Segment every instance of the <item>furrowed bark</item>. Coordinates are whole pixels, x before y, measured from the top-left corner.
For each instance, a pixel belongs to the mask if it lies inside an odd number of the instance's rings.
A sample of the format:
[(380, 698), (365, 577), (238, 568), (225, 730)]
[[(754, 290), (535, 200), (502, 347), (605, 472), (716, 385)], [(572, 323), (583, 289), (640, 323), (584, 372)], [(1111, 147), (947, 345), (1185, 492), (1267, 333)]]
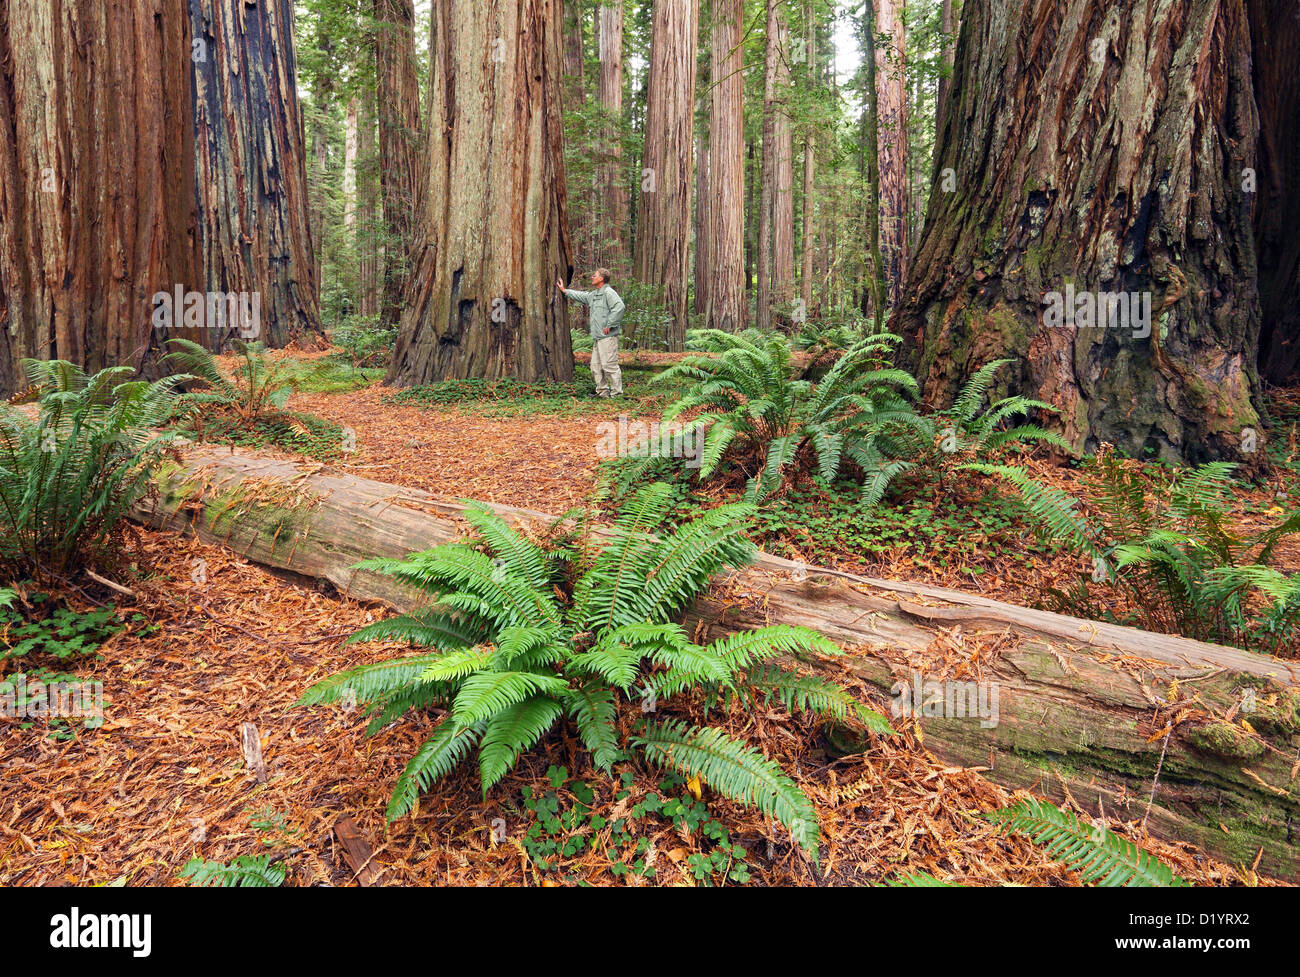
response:
[(1257, 192), (1255, 224), (1261, 315), (1259, 373), (1270, 382), (1282, 384), (1300, 377), (1300, 86), (1295, 75), (1300, 66), (1300, 8), (1286, 0), (1250, 0), (1247, 6), (1251, 30), (1254, 91), (1259, 113)]
[[(199, 229), (206, 291), (260, 296), (260, 340), (278, 348), (294, 340), (311, 342), (322, 333), (306, 174), (306, 150), (302, 112), (298, 101), (292, 0), (188, 0), (194, 47), (192, 56), (195, 156), (200, 220)], [(226, 336), (213, 337), (211, 344), (215, 349)], [(167, 128), (156, 119), (151, 127)]]
[(908, 226), (910, 199), (907, 171), (909, 155), (907, 138), (905, 49), (906, 39), (900, 0), (874, 0), (876, 15), (875, 29), (879, 37), (887, 39), (888, 44), (875, 46), (875, 62), (878, 150), (878, 177), (880, 208), (880, 250), (889, 306), (892, 310), (900, 305), (908, 267)]
[[(948, 763), (985, 767), (990, 780), (1072, 802), (1096, 815), (1141, 821), (1162, 838), (1189, 841), (1234, 864), (1253, 865), (1283, 879), (1300, 880), (1294, 845), (1300, 818), (1300, 782), (1294, 770), (1300, 733), (1300, 686), (1286, 663), (1234, 649), (1051, 614), (928, 586), (855, 577), (763, 555), (754, 567), (719, 579), (684, 622), (701, 640), (774, 622), (812, 627), (847, 649), (849, 668), (888, 699), (913, 702), (917, 662), (958, 658), (972, 664), (970, 678), (997, 690), (996, 711), (915, 717), (925, 746)], [(137, 506), (132, 516), (142, 522), (225, 544), (259, 563), (329, 581), (343, 593), (409, 610), (421, 599), (389, 578), (353, 569), (359, 560), (376, 556), (395, 557), (462, 537), (461, 506), (409, 489), (222, 448), (191, 449), (184, 464), (160, 475), (158, 496)], [(537, 512), (493, 506), (509, 519), (536, 526), (551, 518)], [(954, 678), (935, 667), (923, 679)], [(896, 729), (912, 728), (912, 719), (895, 718)]]
[[(1259, 386), (1255, 365), (1259, 324), (1251, 194), (1243, 192), (1243, 174), (1254, 169), (1258, 123), (1252, 90), (1250, 36), (1242, 0), (1177, 0), (1157, 5), (1130, 0), (1103, 5), (1087, 0), (1002, 5), (983, 0), (965, 3), (950, 105), (939, 123), (935, 186), (903, 307), (891, 326), (910, 340), (928, 402), (949, 404), (968, 376), (993, 358), (1014, 358), (1000, 376), (1004, 389), (1044, 399), (1062, 411), (1056, 422), (1080, 452), (1110, 441), (1130, 454), (1193, 461), (1233, 457), (1252, 464), (1263, 455), (1243, 452), (1245, 428), (1259, 430)], [(1124, 300), (1129, 313), (1086, 318), (1087, 302), (1105, 293)], [(1085, 315), (1056, 326), (1054, 315), (1076, 290)]]
[(653, 14), (643, 172), (642, 191), (638, 199), (638, 230), (635, 274), (639, 281), (663, 287), (663, 301), (673, 318), (668, 348), (673, 351), (683, 350), (688, 323), (689, 237), (693, 175), (692, 146), (697, 62), (698, 0), (655, 0)]
[(711, 36), (711, 64), (708, 187), (712, 198), (708, 203), (708, 223), (700, 231), (709, 237), (704, 275), (710, 278), (704, 311), (707, 327), (735, 332), (745, 328), (744, 224), (744, 141), (742, 108), (743, 90), (743, 55), (741, 37), (743, 6), (741, 0), (714, 0)]
[(601, 218), (599, 247), (593, 258), (599, 265), (610, 268), (620, 282), (627, 271), (627, 239), (630, 228), (628, 191), (624, 179), (622, 158), (621, 129), (623, 94), (623, 5), (601, 5), (597, 12), (597, 47), (600, 64), (598, 87), (598, 101), (606, 116), (601, 149), (602, 158), (597, 177), (597, 212)]
[(388, 249), (384, 263), (381, 314), (387, 324), (400, 320), (402, 296), (418, 236), (418, 214), (423, 195), (420, 91), (415, 49), (415, 13), (413, 0), (374, 0), (376, 24), (375, 52), (376, 56), (380, 193), (386, 229), (396, 238), (397, 247)]
[[(201, 288), (196, 220), (189, 29), (183, 0), (153, 0), (112, 4), (65, 0), (0, 0), (0, 394), (11, 393), (25, 383), (20, 359), (68, 359), (90, 371), (125, 363), (156, 375), (166, 333), (152, 328), (153, 294)], [(171, 332), (202, 340), (201, 333)]]
[(399, 338), (387, 382), (403, 386), (464, 377), (570, 380), (573, 374), (566, 299), (555, 287), (556, 278), (570, 279), (573, 271), (568, 226), (560, 99), (563, 85), (560, 5), (558, 0), (505, 0), (491, 5), (475, 0), (435, 0), (437, 40), (434, 64), (434, 97), (428, 154), (427, 232), (407, 291)]

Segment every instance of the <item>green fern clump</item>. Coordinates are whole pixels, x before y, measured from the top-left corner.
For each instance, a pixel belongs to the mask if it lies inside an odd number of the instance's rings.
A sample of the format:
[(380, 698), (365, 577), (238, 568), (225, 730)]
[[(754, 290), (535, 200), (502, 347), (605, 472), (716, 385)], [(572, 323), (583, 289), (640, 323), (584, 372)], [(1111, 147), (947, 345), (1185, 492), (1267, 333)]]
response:
[[(1019, 467), (975, 464), (965, 468), (1002, 478), (1016, 488), (1045, 535), (1062, 542), (1092, 562), (1092, 570), (1069, 591), (1049, 591), (1055, 609), (1089, 617), (1118, 620), (1152, 630), (1277, 654), (1300, 652), (1300, 574), (1287, 574), (1270, 565), (1279, 541), (1300, 531), (1300, 510), (1289, 515), (1273, 528), (1245, 536), (1232, 529), (1232, 476), (1236, 466), (1230, 463), (1211, 463), (1174, 476), (1152, 489), (1141, 472), (1127, 466), (1106, 450), (1097, 459), (1099, 471), (1092, 496), (1097, 515), (1090, 520), (1081, 515), (1078, 501), (1059, 490), (1041, 485)], [(1111, 609), (1121, 603), (1122, 617)]]
[(286, 869), (282, 863), (272, 863), (270, 855), (258, 856), (240, 856), (227, 863), (194, 858), (181, 869), (180, 877), (196, 887), (251, 887), (276, 888), (282, 885), (286, 876)]
[(165, 358), (207, 384), (208, 390), (187, 394), (185, 399), (192, 404), (207, 405), (233, 412), (246, 424), (283, 408), (292, 392), (291, 387), (282, 380), (280, 368), (267, 358), (265, 344), (232, 339), (230, 344), (239, 358), (234, 374), (228, 376), (217, 363), (213, 352), (191, 340), (178, 338), (167, 341), (172, 350)]
[(16, 576), (61, 576), (80, 564), (107, 559), (129, 507), (145, 494), (173, 436), (155, 430), (171, 418), (177, 403), (175, 387), (189, 377), (175, 376), (152, 382), (130, 379), (136, 372), (128, 367), (111, 367), (90, 376), (67, 361), (22, 361), (30, 382), (41, 391), (36, 421), (6, 404), (0, 404), (0, 561)]
[(301, 706), (347, 701), (366, 705), (372, 733), (413, 709), (438, 706), (448, 713), (408, 763), (397, 783), (387, 810), (390, 821), (413, 811), (420, 794), (476, 753), (484, 795), (513, 768), (519, 757), (562, 723), (573, 729), (597, 768), (608, 773), (630, 750), (690, 777), (701, 777), (722, 794), (781, 821), (815, 858), (818, 833), (815, 810), (801, 790), (773, 763), (744, 743), (714, 729), (689, 726), (678, 721), (649, 722), (628, 740), (620, 734), (619, 711), (627, 702), (661, 704), (697, 688), (720, 693), (748, 688), (789, 708), (841, 719), (856, 718), (883, 732), (888, 724), (832, 683), (788, 671), (772, 661), (788, 654), (839, 654), (837, 646), (804, 627), (774, 626), (736, 634), (704, 646), (694, 643), (676, 620), (720, 571), (750, 562), (754, 549), (742, 536), (749, 506), (723, 506), (671, 531), (662, 530), (671, 498), (667, 486), (656, 484), (641, 490), (619, 514), (603, 546), (589, 538), (547, 549), (484, 508), (472, 506), (464, 513), (477, 534), (474, 542), (449, 544), (399, 560), (372, 560), (361, 565), (427, 592), (433, 607), (367, 626), (351, 640), (405, 640), (429, 650), (417, 655), (351, 669), (320, 682), (302, 695)]
[(883, 428), (917, 423), (916, 415), (905, 396), (916, 392), (915, 379), (887, 362), (898, 337), (884, 334), (863, 338), (846, 351), (818, 383), (798, 378), (791, 364), (790, 342), (780, 334), (767, 335), (759, 342), (718, 330), (700, 330), (696, 339), (711, 355), (689, 357), (655, 377), (657, 383), (689, 383), (687, 393), (664, 411), (663, 420), (667, 424), (688, 413), (693, 415), (685, 425), (686, 432), (702, 432), (703, 444), (698, 460), (700, 481), (725, 472), (739, 472), (746, 480), (746, 499), (760, 501), (806, 471), (828, 484), (850, 464), (866, 473), (868, 497), (878, 498), (889, 478), (898, 471), (877, 447), (876, 436)]
[(1058, 409), (1042, 401), (1019, 396), (1007, 397), (985, 404), (997, 373), (1013, 360), (1002, 359), (988, 363), (971, 376), (950, 408), (925, 417), (909, 429), (893, 432), (896, 443), (886, 441), (887, 447), (893, 456), (904, 459), (902, 470), (910, 472), (910, 477), (930, 484), (947, 485), (960, 465), (987, 460), (1003, 449), (1015, 445), (1047, 444), (1067, 452), (1072, 448), (1060, 435), (1034, 424), (1016, 422), (1035, 410), (1056, 414)]

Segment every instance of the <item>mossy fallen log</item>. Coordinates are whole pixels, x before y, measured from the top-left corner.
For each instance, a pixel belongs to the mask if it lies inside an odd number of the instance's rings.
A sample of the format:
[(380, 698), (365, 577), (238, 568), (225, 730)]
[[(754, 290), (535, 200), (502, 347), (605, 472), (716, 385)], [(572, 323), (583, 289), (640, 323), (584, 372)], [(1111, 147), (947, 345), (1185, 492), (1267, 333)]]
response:
[[(847, 668), (885, 699), (896, 728), (912, 730), (938, 757), (951, 764), (984, 768), (987, 777), (1120, 820), (1145, 820), (1153, 835), (1194, 844), (1219, 858), (1300, 882), (1300, 667), (1236, 649), (1067, 617), (919, 584), (864, 578), (762, 555), (756, 565), (719, 580), (688, 616), (686, 626), (710, 636), (780, 621), (815, 628), (848, 649)], [(247, 452), (195, 447), (182, 463), (159, 474), (157, 495), (136, 507), (133, 518), (151, 526), (195, 533), (204, 540), (225, 544), (258, 563), (329, 581), (343, 594), (408, 609), (421, 598), (386, 577), (353, 568), (372, 555), (396, 557), (461, 537), (460, 505), (415, 490)], [(539, 525), (552, 518), (540, 512), (495, 506), (521, 523)], [(842, 750), (862, 748), (846, 732), (836, 732)]]

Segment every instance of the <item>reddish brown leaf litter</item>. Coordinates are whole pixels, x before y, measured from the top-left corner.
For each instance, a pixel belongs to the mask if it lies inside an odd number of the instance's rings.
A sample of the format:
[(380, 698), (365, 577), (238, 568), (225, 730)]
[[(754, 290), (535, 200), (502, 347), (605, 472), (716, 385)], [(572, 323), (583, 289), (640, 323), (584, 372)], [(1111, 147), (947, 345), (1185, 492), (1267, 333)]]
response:
[[(650, 884), (612, 875), (601, 843), (564, 862), (559, 873), (540, 872), (521, 844), (531, 819), (522, 804), (522, 789), (548, 790), (547, 767), (560, 764), (594, 788), (593, 810), (615, 816), (658, 786), (659, 773), (636, 763), (631, 798), (616, 800), (614, 783), (591, 770), (574, 738), (554, 733), (483, 800), (472, 763), (424, 796), (415, 815), (385, 826), (384, 808), (398, 772), (438, 717), (415, 715), (367, 739), (359, 713), (336, 707), (297, 709), (292, 704), (311, 683), (342, 668), (404, 653), (396, 645), (347, 645), (342, 639), (383, 610), (333, 598), (249, 564), (229, 552), (182, 537), (148, 532), (137, 560), (152, 571), (135, 604), (157, 630), (118, 635), (102, 647), (103, 661), (76, 663), (78, 675), (104, 681), (107, 718), (104, 727), (59, 744), (9, 719), (0, 726), (0, 885), (173, 884), (181, 867), (195, 855), (225, 862), (239, 855), (270, 854), (287, 866), (289, 884), (538, 885), (557, 879), (608, 884)], [(703, 789), (709, 810), (749, 852), (753, 884), (805, 885), (867, 884), (916, 870), (969, 884), (1071, 885), (1072, 879), (1025, 841), (1000, 835), (979, 815), (1014, 799), (975, 771), (943, 766), (908, 734), (873, 742), (869, 752), (836, 761), (826, 753), (820, 727), (748, 702), (711, 715), (790, 771), (817, 806), (825, 841), (821, 864), (810, 864), (780, 827)], [(686, 858), (708, 846), (700, 837), (645, 819), (658, 874), (653, 884), (694, 884)], [(1184, 845), (1142, 842), (1188, 879), (1204, 884), (1269, 884), (1244, 868), (1217, 864)], [(256, 727), (266, 783), (248, 765), (244, 723)], [(1111, 823), (1110, 827), (1136, 838), (1136, 825)], [(623, 715), (625, 732), (639, 709)]]

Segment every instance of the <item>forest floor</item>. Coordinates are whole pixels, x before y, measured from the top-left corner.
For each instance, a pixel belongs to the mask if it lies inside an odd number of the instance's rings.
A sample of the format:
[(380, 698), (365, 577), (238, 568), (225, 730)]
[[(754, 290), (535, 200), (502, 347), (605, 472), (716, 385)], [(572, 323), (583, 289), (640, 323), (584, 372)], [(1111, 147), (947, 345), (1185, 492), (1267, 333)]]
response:
[[(424, 796), (415, 815), (386, 826), (382, 812), (397, 775), (434, 720), (414, 715), (367, 738), (359, 717), (337, 708), (298, 709), (292, 703), (314, 682), (343, 668), (395, 655), (398, 645), (345, 645), (346, 636), (385, 612), (382, 607), (340, 598), (187, 537), (140, 530), (132, 549), (134, 598), (95, 588), (65, 595), (78, 611), (112, 600), (124, 627), (73, 670), (104, 685), (107, 722), (60, 739), (0, 718), (0, 885), (173, 884), (189, 859), (265, 854), (286, 866), (289, 884), (734, 884), (873, 884), (918, 870), (965, 884), (1069, 885), (1078, 882), (1029, 843), (1001, 833), (980, 815), (1014, 800), (975, 769), (946, 768), (906, 731), (841, 760), (831, 756), (816, 725), (778, 713), (734, 706), (715, 720), (759, 746), (793, 776), (818, 806), (825, 843), (820, 864), (808, 862), (780, 828), (708, 791), (698, 800), (681, 781), (629, 763), (615, 782), (591, 772), (574, 744), (552, 736), (484, 799), (471, 764)], [(652, 419), (663, 402), (632, 375), (628, 401), (612, 404), (541, 391), (542, 402), (482, 397), (471, 403), (392, 403), (392, 392), (378, 386), (294, 396), (290, 406), (355, 431), (355, 449), (330, 460), (345, 472), (421, 488), (446, 498), (468, 497), (558, 513), (588, 501), (596, 482), (602, 428), (623, 413)], [(1014, 528), (1009, 542), (943, 548), (907, 546), (836, 558), (790, 532), (773, 534), (768, 549), (879, 576), (934, 582), (1019, 603), (1034, 603), (1043, 588), (1080, 572), (1077, 559), (1045, 552), (1009, 568), (1001, 554), (1015, 545)], [(1107, 826), (1134, 839), (1196, 884), (1272, 884), (1245, 866), (1225, 866), (1186, 846), (1150, 838), (1135, 821)], [(1296, 485), (1287, 474), (1240, 497), (1242, 523), (1274, 523), (1279, 493), (1295, 498)], [(1081, 487), (1078, 469), (1031, 460), (1036, 475), (1073, 492)], [(242, 723), (257, 727), (266, 771), (259, 777), (240, 749)], [(1300, 391), (1281, 400), (1300, 414)], [(1295, 547), (1283, 554), (1293, 570), (1300, 562)]]

